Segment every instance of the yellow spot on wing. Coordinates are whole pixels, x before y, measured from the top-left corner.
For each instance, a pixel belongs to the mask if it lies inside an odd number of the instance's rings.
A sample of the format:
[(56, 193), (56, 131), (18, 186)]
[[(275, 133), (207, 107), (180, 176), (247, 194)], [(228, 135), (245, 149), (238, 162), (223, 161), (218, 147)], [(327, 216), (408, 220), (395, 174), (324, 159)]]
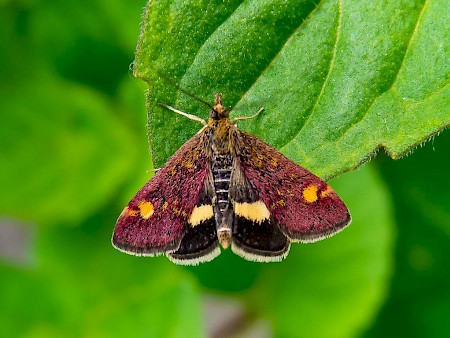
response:
[(327, 186), (326, 190), (325, 190), (320, 193), (320, 197), (322, 197), (322, 198), (327, 196), (334, 192), (334, 190), (329, 186)]
[(138, 206), (140, 210), (140, 214), (143, 219), (147, 219), (151, 217), (153, 215), (154, 211), (154, 207), (152, 203), (147, 201), (141, 201)]
[(236, 215), (243, 217), (252, 221), (261, 223), (262, 221), (270, 218), (270, 213), (266, 206), (261, 200), (251, 203), (240, 203), (234, 202), (234, 211)]
[(188, 221), (188, 222), (191, 226), (195, 226), (200, 224), (200, 223), (213, 217), (214, 217), (214, 214), (212, 205), (199, 205), (201, 206), (196, 206), (193, 210)]
[(271, 156), (269, 156), (271, 161), (272, 166), (277, 167), (278, 167), (278, 161), (275, 157)]
[(122, 212), (121, 211), (120, 217), (135, 216), (139, 213), (135, 210), (131, 210), (127, 207), (125, 207)]
[(286, 205), (285, 201), (281, 199), (277, 201), (272, 203), (271, 205), (271, 209), (274, 209), (278, 207), (282, 207)]
[(318, 188), (317, 186), (312, 184), (312, 185), (307, 186), (303, 191), (303, 197), (307, 203), (312, 203), (318, 200), (317, 191), (318, 193)]

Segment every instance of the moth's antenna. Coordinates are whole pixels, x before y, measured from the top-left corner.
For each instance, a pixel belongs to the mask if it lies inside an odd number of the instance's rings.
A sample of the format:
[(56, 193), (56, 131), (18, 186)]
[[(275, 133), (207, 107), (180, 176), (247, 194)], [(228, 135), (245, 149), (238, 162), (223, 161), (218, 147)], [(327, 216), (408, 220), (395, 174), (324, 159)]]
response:
[(170, 78), (161, 72), (159, 71), (157, 71), (158, 75), (166, 81), (168, 82), (181, 92), (190, 97), (202, 103), (207, 106), (213, 110), (214, 110), (213, 106), (209, 103), (202, 99), (189, 92), (176, 83)]

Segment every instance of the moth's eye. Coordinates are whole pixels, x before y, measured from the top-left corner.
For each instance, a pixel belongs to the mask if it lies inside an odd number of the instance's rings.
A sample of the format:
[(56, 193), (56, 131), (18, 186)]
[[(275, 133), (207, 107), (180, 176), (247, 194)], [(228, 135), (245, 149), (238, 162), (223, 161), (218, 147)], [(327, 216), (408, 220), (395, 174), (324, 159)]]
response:
[(219, 113), (217, 111), (213, 110), (211, 110), (210, 115), (210, 117), (214, 119), (218, 119), (219, 117)]

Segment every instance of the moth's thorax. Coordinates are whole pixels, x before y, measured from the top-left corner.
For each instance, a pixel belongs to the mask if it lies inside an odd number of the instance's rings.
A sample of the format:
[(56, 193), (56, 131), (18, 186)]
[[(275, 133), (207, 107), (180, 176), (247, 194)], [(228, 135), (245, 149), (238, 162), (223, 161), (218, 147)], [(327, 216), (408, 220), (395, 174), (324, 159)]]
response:
[(221, 154), (225, 154), (230, 153), (230, 129), (234, 127), (228, 118), (218, 120), (210, 119), (208, 124), (211, 129), (210, 138), (211, 146), (213, 153)]
[(215, 96), (214, 104), (215, 103), (210, 112), (210, 117), (208, 122), (208, 126), (210, 129), (210, 134), (211, 148), (213, 153), (218, 154), (225, 155), (230, 153), (230, 128), (234, 127), (230, 119), (228, 110), (223, 106), (222, 101), (222, 94), (218, 93)]

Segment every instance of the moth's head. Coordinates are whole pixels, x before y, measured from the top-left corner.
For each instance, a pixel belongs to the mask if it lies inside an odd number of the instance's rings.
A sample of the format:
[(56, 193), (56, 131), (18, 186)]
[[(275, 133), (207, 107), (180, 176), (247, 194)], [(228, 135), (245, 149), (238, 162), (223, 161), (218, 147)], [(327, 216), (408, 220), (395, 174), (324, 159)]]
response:
[(229, 118), (229, 113), (227, 109), (223, 106), (222, 101), (223, 97), (221, 93), (216, 93), (215, 96), (213, 109), (210, 112), (210, 117), (211, 119), (220, 120), (220, 119)]

